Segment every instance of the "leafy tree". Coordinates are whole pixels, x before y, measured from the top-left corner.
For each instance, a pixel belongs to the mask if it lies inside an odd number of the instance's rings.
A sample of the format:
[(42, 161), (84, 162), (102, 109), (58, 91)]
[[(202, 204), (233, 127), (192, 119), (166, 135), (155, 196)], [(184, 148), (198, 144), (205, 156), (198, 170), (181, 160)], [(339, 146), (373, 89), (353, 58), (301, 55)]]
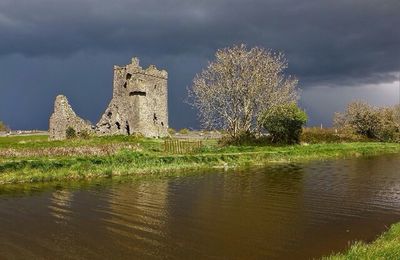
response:
[(296, 103), (292, 102), (293, 103), (287, 104), (277, 105), (270, 108), (264, 112), (261, 116), (259, 120), (259, 124), (264, 128), (265, 128), (272, 138), (272, 142), (277, 143), (293, 144), (299, 142), (302, 131), (302, 128), (305, 124), (307, 120), (307, 116), (305, 112), (298, 107)]
[(336, 113), (334, 121), (336, 127), (343, 128), (347, 127), (352, 129), (356, 133), (365, 136), (369, 138), (376, 138), (379, 124), (379, 116), (377, 108), (372, 106), (365, 102), (361, 101), (356, 101), (349, 104), (346, 109), (344, 114)]
[(347, 129), (352, 132), (372, 139), (377, 139), (383, 141), (400, 141), (400, 106), (388, 107), (383, 107), (381, 108), (372, 106), (365, 102), (359, 101), (355, 101), (348, 105), (344, 113), (335, 113), (334, 123), (336, 127), (343, 129)]
[(206, 69), (205, 69), (193, 79), (193, 85), (188, 89), (190, 102), (199, 112), (199, 116), (203, 126), (209, 129), (221, 129), (227, 132), (230, 136), (235, 138), (242, 133), (253, 133), (257, 131), (257, 122), (260, 112), (265, 111), (277, 104), (283, 104), (292, 102), (298, 99), (298, 93), (296, 89), (298, 80), (290, 76), (285, 76), (284, 72), (288, 65), (283, 53), (277, 53), (258, 47), (248, 49), (244, 44), (216, 51), (215, 60), (209, 63)]
[(382, 141), (400, 141), (400, 126), (397, 120), (398, 120), (397, 116), (398, 108), (396, 107), (383, 107), (385, 108), (380, 108), (377, 113), (378, 113), (379, 117), (379, 123), (377, 127), (376, 135), (377, 139), (381, 140)]

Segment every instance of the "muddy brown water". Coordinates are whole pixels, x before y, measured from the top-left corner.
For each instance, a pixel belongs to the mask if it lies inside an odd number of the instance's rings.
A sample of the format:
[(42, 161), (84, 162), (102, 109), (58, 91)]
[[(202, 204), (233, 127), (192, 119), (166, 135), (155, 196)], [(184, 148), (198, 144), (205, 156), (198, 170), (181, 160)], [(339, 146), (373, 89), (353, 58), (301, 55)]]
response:
[(296, 164), (276, 165), (259, 169), (249, 169), (224, 173), (218, 172), (169, 179), (136, 181), (128, 180), (104, 180), (67, 184), (3, 186), (0, 190), (0, 258), (7, 259), (207, 259), (310, 259), (346, 249), (351, 241), (357, 240), (372, 241), (391, 224), (400, 221), (400, 155), (383, 156)]

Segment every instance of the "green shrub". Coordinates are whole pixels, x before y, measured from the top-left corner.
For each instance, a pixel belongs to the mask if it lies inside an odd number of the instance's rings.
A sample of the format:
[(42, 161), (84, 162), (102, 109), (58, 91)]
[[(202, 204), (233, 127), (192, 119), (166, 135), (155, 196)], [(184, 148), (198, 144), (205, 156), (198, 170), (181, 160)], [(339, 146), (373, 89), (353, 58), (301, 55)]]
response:
[(181, 129), (179, 131), (180, 134), (189, 134), (189, 129), (185, 128)]
[(327, 128), (312, 127), (308, 128), (303, 128), (300, 140), (304, 143), (312, 144), (323, 143), (335, 143), (348, 142), (367, 141), (368, 139), (360, 135), (355, 134), (350, 131), (345, 131), (341, 129)]
[(176, 130), (172, 128), (168, 128), (168, 132), (170, 135), (174, 135), (176, 132)]
[(237, 134), (234, 138), (230, 135), (224, 135), (219, 141), (218, 139), (218, 144), (221, 146), (228, 146), (232, 145), (237, 146), (248, 146), (259, 145), (262, 143), (267, 143), (267, 141), (263, 138), (257, 138), (254, 134), (247, 132)]
[(84, 130), (78, 133), (79, 138), (85, 139), (89, 139), (91, 136), (91, 134), (86, 130)]
[(376, 135), (377, 139), (382, 140), (380, 141), (399, 142), (400, 140), (400, 126), (397, 120), (396, 109), (398, 108), (394, 107), (387, 107), (385, 108), (381, 108), (378, 110), (379, 118), (379, 124), (377, 127)]
[(284, 104), (271, 107), (271, 108), (263, 113), (259, 119), (259, 123), (271, 136), (271, 141), (274, 143), (281, 143), (290, 144), (299, 143), (300, 139), (300, 136), (302, 132), (302, 128), (305, 124), (307, 120), (307, 116), (305, 112), (298, 107), (296, 103), (290, 103), (288, 104)]
[(143, 133), (138, 132), (135, 132), (131, 134), (131, 137), (135, 140), (142, 139), (146, 137), (142, 134)]
[(66, 138), (69, 139), (73, 139), (77, 137), (77, 135), (75, 129), (72, 127), (68, 127), (66, 131)]
[(352, 133), (361, 135), (367, 138), (380, 140), (381, 141), (400, 141), (400, 106), (377, 108), (379, 107), (374, 107), (365, 102), (356, 101), (349, 104), (344, 113), (336, 113), (335, 115), (334, 122), (335, 126), (344, 131), (351, 131)]
[(9, 128), (6, 124), (1, 121), (0, 122), (0, 132), (8, 132), (9, 130)]
[(348, 105), (344, 114), (338, 113), (335, 114), (334, 122), (335, 126), (342, 129), (347, 128), (352, 129), (354, 133), (362, 135), (368, 138), (377, 138), (377, 134), (378, 128), (380, 122), (378, 110), (377, 108), (372, 106), (365, 102), (357, 101), (351, 103)]
[(275, 146), (276, 144), (271, 141), (271, 136), (269, 135), (263, 135), (259, 133), (256, 134), (252, 132), (242, 132), (240, 133), (239, 133), (234, 137), (227, 133), (224, 133), (221, 138), (219, 138), (217, 142), (218, 146), (222, 147), (229, 146), (244, 146), (242, 147), (251, 146), (261, 146), (271, 145)]
[(312, 144), (319, 143), (336, 143), (341, 142), (341, 138), (340, 137), (335, 130), (330, 128), (325, 128), (313, 127), (311, 128), (304, 128), (301, 135), (301, 142)]

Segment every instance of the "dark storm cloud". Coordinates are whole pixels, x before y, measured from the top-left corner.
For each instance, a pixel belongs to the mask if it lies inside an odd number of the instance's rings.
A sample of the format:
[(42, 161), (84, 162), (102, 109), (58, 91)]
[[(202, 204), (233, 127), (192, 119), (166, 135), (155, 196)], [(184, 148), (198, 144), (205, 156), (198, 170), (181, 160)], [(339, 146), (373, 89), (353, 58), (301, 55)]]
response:
[(380, 74), (394, 71), (399, 68), (400, 50), (400, 35), (398, 26), (400, 22), (400, 0), (341, 0), (335, 1), (261, 0), (199, 1), (181, 0), (159, 1), (140, 1), (118, 0), (110, 1), (78, 0), (62, 1), (48, 0), (26, 1), (4, 0), (0, 4), (0, 29), (1, 35), (0, 54), (18, 53), (29, 56), (68, 55), (81, 51), (95, 50), (102, 51), (117, 51), (132, 50), (154, 56), (163, 55), (181, 55), (187, 53), (202, 55), (208, 55), (216, 48), (239, 42), (245, 42), (283, 51), (287, 53), (292, 65), (291, 71), (308, 81), (313, 82), (339, 80), (367, 80), (380, 79)]
[[(170, 97), (171, 121), (176, 125), (183, 126), (182, 120), (188, 120), (194, 125), (193, 113), (187, 113), (181, 117), (174, 117), (175, 112), (181, 112), (186, 88), (194, 74), (198, 72), (212, 56), (216, 49), (236, 43), (246, 42), (249, 46), (257, 45), (285, 52), (289, 60), (289, 70), (299, 78), (303, 89), (313, 85), (335, 86), (385, 82), (393, 80), (393, 72), (400, 69), (400, 32), (398, 26), (400, 22), (400, 0), (338, 0), (334, 1), (308, 0), (220, 0), (165, 0), (161, 1), (149, 0), (144, 1), (126, 0), (1, 0), (0, 5), (0, 66), (3, 72), (0, 78), (0, 117), (16, 117), (8, 112), (12, 98), (25, 93), (32, 93), (21, 106), (29, 110), (37, 103), (46, 100), (46, 109), (50, 109), (53, 96), (58, 92), (63, 92), (75, 98), (76, 107), (91, 119), (96, 120), (107, 101), (112, 73), (103, 73), (111, 69), (112, 64), (126, 64), (130, 55), (139, 55), (146, 64), (154, 63), (170, 72)], [(93, 107), (87, 108), (84, 101), (87, 96), (100, 89), (99, 95), (93, 98)], [(26, 80), (21, 81), (18, 64), (23, 61)], [(37, 125), (45, 126), (47, 118), (43, 115)], [(97, 77), (88, 77), (89, 73)]]

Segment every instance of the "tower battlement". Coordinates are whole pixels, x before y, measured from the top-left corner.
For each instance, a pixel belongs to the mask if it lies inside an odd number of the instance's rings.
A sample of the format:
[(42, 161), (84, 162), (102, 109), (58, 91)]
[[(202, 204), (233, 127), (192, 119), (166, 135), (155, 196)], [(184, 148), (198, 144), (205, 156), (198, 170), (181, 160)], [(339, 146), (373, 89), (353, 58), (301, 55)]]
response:
[[(168, 85), (167, 87), (168, 73), (164, 70), (158, 70), (153, 64), (144, 70), (140, 65), (138, 58), (132, 58), (131, 63), (124, 66), (114, 66), (113, 93), (113, 97), (99, 122), (93, 128), (95, 133), (99, 135), (129, 135), (137, 133), (141, 134), (147, 137), (162, 137), (167, 135), (168, 125)], [(52, 132), (51, 139), (62, 139), (65, 135), (66, 127), (75, 127), (67, 122)], [(55, 123), (50, 119), (50, 125), (54, 127)], [(54, 116), (51, 118), (59, 118), (60, 116)], [(57, 114), (56, 109), (54, 114)]]
[(158, 70), (155, 65), (150, 65), (148, 68), (144, 69), (140, 66), (140, 61), (138, 58), (134, 57), (133, 59), (132, 57), (131, 63), (124, 66), (120, 66), (116, 65), (114, 66), (114, 70), (115, 70), (132, 74), (141, 74), (165, 79), (167, 80), (168, 79), (168, 75), (167, 71), (163, 70)]

